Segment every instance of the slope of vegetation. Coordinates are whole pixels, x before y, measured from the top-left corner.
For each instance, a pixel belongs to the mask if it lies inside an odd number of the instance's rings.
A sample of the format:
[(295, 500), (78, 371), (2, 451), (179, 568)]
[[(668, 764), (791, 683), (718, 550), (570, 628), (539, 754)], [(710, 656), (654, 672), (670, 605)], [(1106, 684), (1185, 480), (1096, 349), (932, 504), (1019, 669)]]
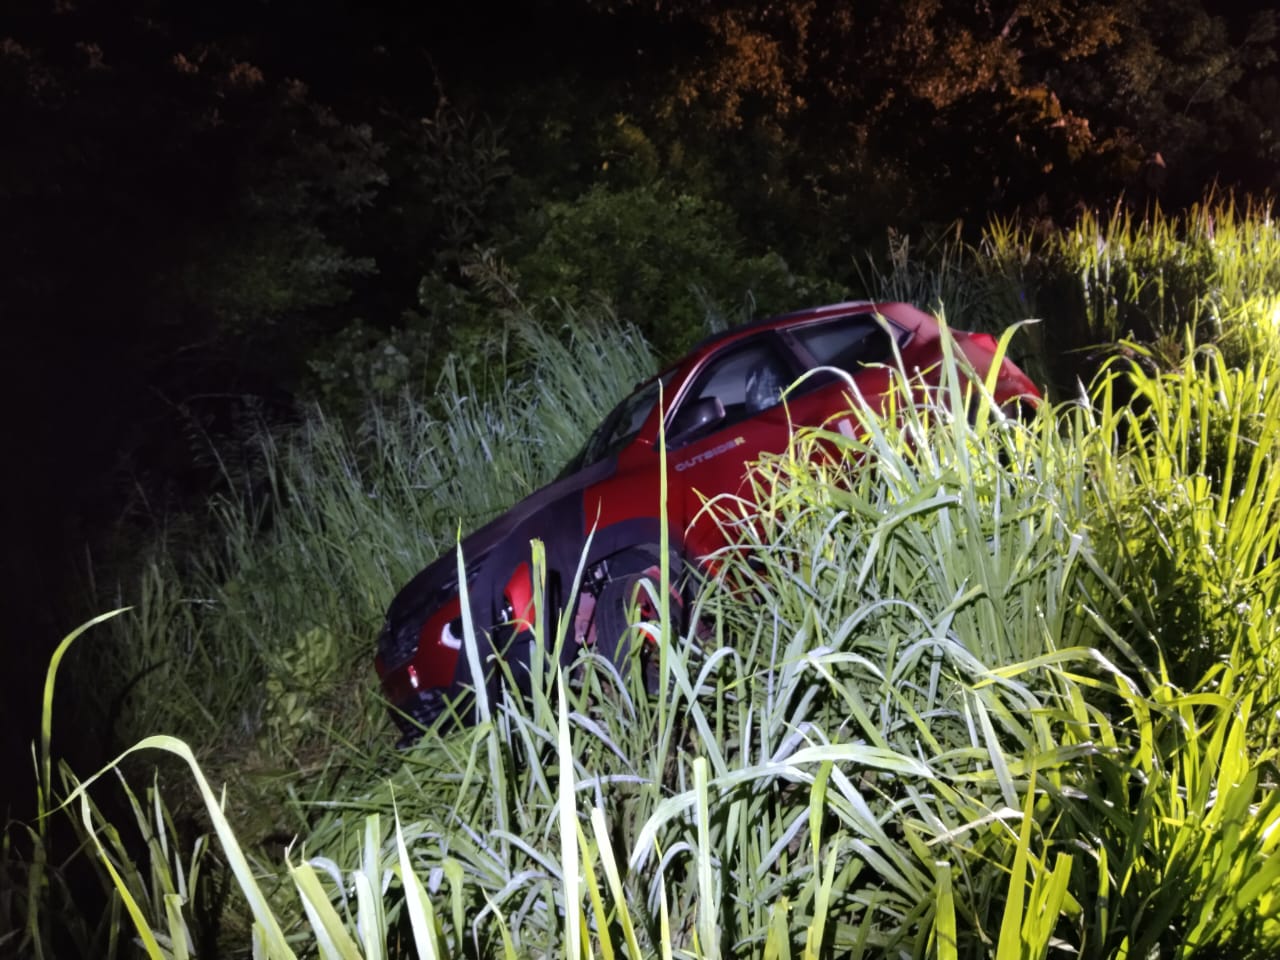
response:
[[(123, 743), (152, 737), (97, 778), (60, 766), (48, 715), (39, 755), (42, 820), (6, 832), (2, 948), (35, 955), (268, 956), (1052, 956), (1272, 956), (1280, 946), (1277, 751), (1280, 455), (1280, 240), (1268, 210), (1210, 202), (1180, 218), (1085, 218), (1072, 230), (1046, 236), (1003, 222), (972, 248), (958, 239), (900, 253), (865, 270), (869, 290), (943, 309), (955, 325), (1000, 330), (1040, 312), (1046, 320), (1010, 332), (1005, 346), (1047, 380), (1065, 369), (1093, 372), (1024, 424), (982, 407), (983, 387), (960, 368), (947, 371), (950, 404), (902, 407), (886, 420), (857, 411), (856, 438), (808, 430), (758, 466), (759, 505), (723, 500), (707, 506), (737, 532), (684, 631), (661, 626), (661, 696), (589, 654), (562, 676), (549, 656), (529, 700), (483, 703), (481, 725), (394, 753), (368, 661), (377, 621), (394, 588), (468, 529), (552, 476), (599, 411), (656, 363), (639, 333), (582, 313), (549, 314), (508, 306), (506, 349), (491, 354), (490, 376), (449, 366), (433, 398), (372, 405), (351, 422), (314, 413), (290, 430), (262, 428), (238, 451), (219, 448), (227, 492), (210, 503), (212, 535), (189, 546), (175, 529), (120, 600), (134, 605), (71, 645), (62, 670), (96, 678), (104, 720)], [(543, 617), (547, 646), (564, 643), (564, 625)], [(1061, 343), (1094, 347), (1064, 363)]]

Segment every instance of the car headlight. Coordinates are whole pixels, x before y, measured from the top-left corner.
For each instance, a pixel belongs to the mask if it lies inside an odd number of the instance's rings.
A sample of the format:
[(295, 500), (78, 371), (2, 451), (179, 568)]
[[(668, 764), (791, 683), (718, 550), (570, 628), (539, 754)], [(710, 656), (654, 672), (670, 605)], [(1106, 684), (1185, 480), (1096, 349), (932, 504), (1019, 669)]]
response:
[(463, 639), (462, 621), (460, 617), (446, 622), (441, 631), (440, 642), (442, 646), (457, 650), (461, 648)]

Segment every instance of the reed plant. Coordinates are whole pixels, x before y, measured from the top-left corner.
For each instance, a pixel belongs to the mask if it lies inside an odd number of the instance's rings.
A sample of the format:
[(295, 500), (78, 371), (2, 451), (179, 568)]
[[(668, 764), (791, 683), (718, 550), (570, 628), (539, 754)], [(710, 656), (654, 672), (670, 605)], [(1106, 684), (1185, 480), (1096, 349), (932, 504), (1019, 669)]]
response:
[(1062, 400), (1077, 395), (1080, 382), (1090, 383), (1121, 340), (1145, 344), (1152, 360), (1170, 369), (1180, 363), (1190, 329), (1192, 345), (1216, 343), (1230, 366), (1242, 365), (1266, 346), (1280, 318), (1280, 231), (1270, 199), (1236, 198), (1209, 192), (1202, 201), (1177, 214), (1154, 209), (1141, 216), (1120, 202), (1110, 211), (1085, 210), (1063, 227), (1021, 218), (992, 219), (976, 236), (966, 237), (961, 223), (926, 242), (891, 233), (884, 254), (855, 265), (860, 288), (871, 298), (908, 301), (935, 311), (944, 306), (955, 325), (995, 333), (1030, 316), (1043, 322), (1023, 336), (1012, 357)]
[(288, 430), (261, 428), (248, 439), (250, 470), (226, 464), (226, 491), (210, 505), (210, 544), (191, 555), (157, 548), (143, 578), (121, 594), (134, 605), (78, 642), (70, 661), (84, 675), (128, 681), (111, 689), (113, 735), (139, 747), (83, 781), (54, 759), (49, 696), (37, 766), (40, 819), (8, 827), (0, 860), (0, 954), (149, 956), (790, 957), (1274, 956), (1278, 948), (1277, 651), (1277, 313), (1276, 236), (1268, 208), (1211, 202), (1179, 218), (1083, 218), (1069, 237), (995, 223), (975, 248), (951, 234), (925, 258), (904, 239), (895, 259), (864, 274), (873, 296), (951, 304), (958, 324), (996, 331), (1037, 313), (1046, 321), (1002, 338), (1023, 363), (1052, 344), (1086, 346), (1130, 330), (1141, 337), (1105, 349), (1099, 378), (1023, 420), (995, 408), (982, 381), (952, 358), (932, 395), (900, 371), (896, 404), (879, 413), (853, 408), (854, 431), (797, 430), (788, 451), (756, 464), (752, 497), (708, 502), (730, 538), (685, 617), (642, 624), (660, 648), (658, 689), (586, 650), (566, 673), (555, 669), (568, 625), (541, 609), (530, 694), (482, 701), (480, 724), (394, 753), (368, 666), (374, 629), (395, 587), (477, 524), (554, 476), (591, 422), (654, 363), (641, 338), (571, 315), (567, 332), (516, 322), (503, 366), (488, 377), (448, 367), (435, 397), (374, 408), (354, 425), (313, 413)]
[[(261, 956), (941, 957), (1273, 956), (1279, 942), (1280, 817), (1270, 723), (1270, 659), (1226, 638), (1204, 675), (1184, 680), (1167, 665), (1146, 608), (1178, 584), (1148, 576), (1109, 499), (1156, 479), (1210, 477), (1189, 429), (1182, 454), (1159, 433), (1158, 403), (1132, 408), (1043, 407), (1026, 423), (995, 408), (982, 382), (952, 359), (932, 394), (899, 372), (898, 401), (883, 412), (852, 408), (854, 431), (798, 430), (788, 451), (757, 464), (753, 497), (708, 502), (732, 536), (681, 630), (669, 616), (641, 626), (661, 648), (659, 693), (649, 695), (642, 675), (585, 651), (567, 672), (557, 668), (568, 625), (541, 609), (529, 696), (479, 695), (477, 727), (455, 735), (430, 730), (415, 748), (338, 795), (302, 804), (309, 830), (273, 865), (255, 860), (187, 747), (167, 738), (142, 743), (178, 755), (198, 785), (219, 851), (240, 889), (246, 917), (240, 949)], [(152, 957), (180, 956), (192, 871), (163, 850), (163, 811), (140, 818), (156, 836), (130, 870), (119, 845), (94, 845), (117, 876), (117, 923)], [(1212, 507), (1264, 489), (1265, 463), (1239, 453), (1204, 489)], [(1273, 545), (1223, 530), (1214, 544), (1245, 568), (1271, 562)], [(1189, 379), (1127, 371), (1173, 399), (1208, 382), (1207, 366), (1192, 366)], [(1273, 637), (1262, 608), (1240, 616), (1263, 652)], [(139, 882), (158, 860), (171, 864), (168, 882)], [(1271, 602), (1252, 587), (1231, 596), (1237, 604)], [(465, 655), (477, 657), (473, 625), (464, 619)], [(107, 832), (82, 806), (86, 836)], [(1170, 540), (1169, 551), (1200, 551), (1200, 542)], [(100, 785), (70, 785), (77, 805)]]

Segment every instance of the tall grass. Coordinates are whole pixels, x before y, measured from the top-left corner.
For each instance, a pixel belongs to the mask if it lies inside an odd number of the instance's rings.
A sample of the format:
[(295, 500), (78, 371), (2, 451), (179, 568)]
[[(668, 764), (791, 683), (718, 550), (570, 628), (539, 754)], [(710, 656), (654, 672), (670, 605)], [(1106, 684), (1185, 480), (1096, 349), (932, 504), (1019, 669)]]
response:
[[(1280, 331), (1274, 331), (1271, 350), (1234, 369), (1217, 348), (1188, 343), (1178, 368), (1170, 372), (1147, 373), (1125, 358), (1111, 364), (1094, 389), (1096, 428), (1090, 435), (1097, 513), (1094, 524), (1107, 548), (1110, 577), (1134, 586), (1125, 596), (1131, 639), (1155, 639), (1169, 659), (1170, 672), (1180, 684), (1210, 683), (1223, 692), (1249, 690), (1257, 698), (1269, 742), (1276, 743), (1275, 707), (1280, 704), (1280, 648), (1271, 618), (1280, 600), (1280, 448)], [(1117, 457), (1098, 450), (1099, 441), (1114, 443)]]
[(1090, 382), (1119, 340), (1137, 341), (1148, 345), (1153, 360), (1169, 368), (1180, 361), (1189, 329), (1194, 344), (1216, 343), (1231, 366), (1240, 365), (1262, 348), (1280, 320), (1280, 225), (1274, 218), (1272, 201), (1209, 196), (1182, 213), (1167, 214), (1156, 208), (1140, 218), (1121, 203), (1109, 212), (1084, 211), (1064, 229), (1026, 220), (995, 220), (985, 226), (976, 242), (966, 242), (960, 225), (926, 243), (891, 234), (885, 254), (854, 266), (862, 289), (873, 298), (906, 300), (936, 311), (943, 306), (956, 326), (996, 332), (1031, 316), (1043, 320), (1014, 349), (1014, 359), (1061, 398), (1076, 395), (1079, 381)]
[[(161, 731), (188, 741), (214, 781), (231, 781), (227, 809), (254, 855), (272, 860), (289, 837), (309, 829), (305, 804), (350, 782), (353, 764), (366, 776), (395, 760), (369, 662), (375, 629), (394, 591), (426, 562), (452, 547), (460, 525), (473, 526), (549, 480), (572, 454), (602, 409), (607, 409), (655, 365), (648, 345), (629, 327), (566, 309), (551, 328), (526, 313), (513, 317), (503, 333), (505, 361), (477, 382), (450, 366), (434, 397), (404, 397), (393, 407), (371, 407), (358, 423), (338, 423), (316, 409), (290, 429), (262, 427), (243, 439), (237, 466), (226, 462), (226, 491), (210, 503), (207, 538), (193, 554), (160, 539), (139, 582), (120, 585), (120, 598), (133, 604), (71, 662), (83, 698), (102, 697), (108, 731), (75, 731), (126, 744)], [(163, 763), (167, 797), (187, 845), (199, 798), (179, 768)], [(16, 825), (5, 837), (6, 866), (26, 874), (22, 864), (44, 850), (49, 838)], [(235, 908), (228, 905), (217, 924), (236, 933)], [(131, 809), (128, 797), (113, 791), (113, 816)], [(55, 871), (36, 878), (42, 890), (62, 876)]]
[[(568, 459), (597, 418), (654, 366), (651, 350), (633, 330), (569, 311), (561, 328), (540, 327), (531, 316), (513, 319), (507, 331), (509, 365), (474, 383), (453, 368), (432, 398), (403, 397), (395, 407), (372, 407), (358, 423), (336, 422), (317, 409), (289, 429), (262, 427), (242, 441), (244, 468), (227, 464), (225, 491), (210, 503), (206, 538), (193, 553), (160, 541), (142, 578), (120, 587), (119, 602), (132, 605), (70, 663), (83, 699), (101, 698), (102, 728), (82, 733), (124, 745), (161, 732), (187, 742), (214, 783), (229, 783), (226, 811), (255, 857), (272, 863), (291, 837), (310, 830), (310, 804), (396, 763), (370, 661), (376, 629), (395, 590), (434, 557), (451, 549), (460, 526), (472, 527), (548, 481)], [(202, 806), (181, 765), (149, 756), (145, 762), (131, 756), (124, 766), (131, 778), (150, 777), (147, 767), (159, 762), (167, 801), (188, 845)], [(247, 930), (238, 920), (244, 905), (233, 892), (215, 925), (232, 938)], [(106, 818), (129, 817), (130, 800), (109, 788)], [(14, 860), (35, 842), (15, 833)], [(287, 895), (288, 888), (271, 882), (268, 896)], [(217, 884), (229, 879), (211, 866)]]
[[(160, 552), (124, 613), (72, 649), (71, 660), (133, 681), (115, 714), (118, 735), (143, 742), (113, 773), (83, 780), (56, 764), (47, 737), (37, 752), (43, 819), (7, 830), (0, 879), (0, 952), (98, 955), (770, 957), (1274, 956), (1278, 947), (1276, 596), (1276, 281), (1266, 262), (1274, 224), (1260, 208), (1238, 217), (1195, 212), (1160, 238), (1142, 238), (1149, 225), (1082, 221), (1079, 243), (993, 226), (980, 284), (966, 247), (933, 275), (904, 253), (883, 294), (919, 302), (950, 296), (958, 324), (999, 329), (1031, 312), (1048, 318), (1016, 335), (1043, 344), (1077, 303), (1088, 337), (1136, 327), (1124, 311), (1151, 308), (1150, 341), (1126, 343), (1087, 393), (1021, 422), (1003, 417), (969, 373), (948, 365), (938, 403), (901, 381), (900, 402), (882, 416), (855, 409), (855, 434), (800, 430), (788, 451), (757, 465), (755, 497), (708, 504), (733, 533), (683, 629), (645, 623), (661, 646), (659, 695), (588, 651), (564, 674), (554, 669), (569, 626), (538, 610), (542, 657), (528, 698), (484, 700), (478, 727), (394, 754), (368, 665), (374, 629), (394, 588), (469, 528), (549, 479), (596, 416), (653, 363), (638, 337), (587, 330), (563, 337), (516, 328), (522, 366), (500, 382), (473, 385), (455, 371), (431, 401), (372, 411), (354, 427), (315, 414), (289, 431), (259, 431), (255, 470), (228, 469), (228, 492), (210, 507), (217, 543), (191, 561)], [(94, 913), (54, 852), (52, 830), (73, 828), (105, 899)], [(1142, 244), (1188, 263), (1155, 286), (1124, 282), (1124, 270), (1146, 271)]]
[(519, 364), (477, 384), (451, 365), (431, 398), (402, 397), (395, 407), (371, 406), (357, 424), (334, 422), (316, 408), (291, 430), (264, 425), (244, 440), (249, 468), (228, 473), (226, 491), (210, 503), (208, 546), (193, 557), (177, 558), (162, 548), (137, 587), (122, 586), (122, 598), (137, 602), (118, 623), (111, 673), (134, 679), (128, 698), (116, 713), (120, 736), (127, 742), (159, 729), (207, 744), (211, 730), (234, 741), (258, 741), (263, 751), (279, 757), (305, 747), (300, 733), (345, 710), (341, 700), (364, 699), (371, 638), (394, 591), (430, 560), (452, 548), (459, 528), (473, 528), (548, 481), (572, 455), (600, 410), (608, 408), (654, 367), (651, 351), (633, 329), (605, 333), (601, 320), (569, 315), (563, 331), (545, 330), (527, 316), (506, 331)]
[[(1162, 477), (1194, 485), (1207, 460), (1160, 439), (1157, 399), (1131, 410), (1099, 401), (1100, 413), (1077, 406), (1041, 410), (1030, 425), (1002, 416), (973, 378), (948, 365), (940, 398), (926, 400), (903, 378), (898, 403), (882, 415), (855, 408), (855, 434), (804, 429), (787, 452), (758, 464), (754, 498), (708, 504), (735, 532), (684, 633), (648, 623), (664, 651), (660, 694), (646, 694), (642, 670), (627, 673), (587, 651), (566, 674), (556, 668), (567, 625), (538, 610), (535, 620), (552, 654), (536, 664), (530, 697), (481, 702), (478, 727), (448, 740), (430, 732), (398, 765), (342, 796), (310, 804), (307, 837), (266, 870), (289, 883), (266, 890), (230, 819), (185, 746), (164, 738), (145, 743), (179, 754), (189, 767), (247, 906), (241, 942), (263, 956), (582, 956), (789, 957), (1270, 956), (1279, 944), (1280, 804), (1269, 737), (1271, 661), (1246, 643), (1226, 644), (1202, 676), (1176, 683), (1144, 609), (1178, 582), (1143, 576), (1145, 560), (1116, 525), (1116, 494)], [(150, 956), (179, 956), (191, 872), (164, 850), (161, 807), (143, 821), (156, 837), (142, 862), (105, 843), (97, 854), (115, 869), (124, 913)], [(1179, 408), (1214, 380), (1213, 366), (1193, 363), (1179, 376), (1123, 372)], [(1233, 466), (1199, 489), (1215, 517), (1224, 498), (1257, 509), (1270, 485), (1232, 482)], [(1266, 591), (1243, 590), (1234, 599), (1257, 647), (1272, 649)], [(1244, 569), (1274, 555), (1270, 541), (1222, 532), (1218, 546)], [(1267, 471), (1239, 452), (1246, 478)], [(464, 622), (467, 656), (477, 655), (472, 625)], [(84, 811), (86, 831), (108, 829)]]

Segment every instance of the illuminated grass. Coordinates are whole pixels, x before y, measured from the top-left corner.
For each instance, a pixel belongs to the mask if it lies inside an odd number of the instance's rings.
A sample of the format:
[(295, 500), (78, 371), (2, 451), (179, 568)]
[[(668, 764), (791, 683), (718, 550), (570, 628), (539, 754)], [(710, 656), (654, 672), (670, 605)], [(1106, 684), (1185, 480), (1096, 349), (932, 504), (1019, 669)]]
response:
[[(373, 411), (356, 433), (316, 416), (291, 433), (258, 435), (261, 468), (215, 506), (224, 538), (193, 571), (159, 555), (135, 608), (77, 642), (66, 666), (113, 649), (112, 667), (137, 680), (120, 728), (157, 747), (90, 783), (59, 767), (47, 735), (36, 754), (44, 820), (9, 827), (0, 868), (0, 953), (282, 956), (941, 957), (1274, 956), (1278, 943), (1277, 642), (1277, 293), (1274, 225), (1265, 211), (1207, 205), (1178, 220), (1082, 220), (1075, 233), (1048, 240), (999, 224), (989, 232), (985, 285), (964, 286), (969, 260), (940, 275), (904, 265), (896, 295), (927, 304), (937, 283), (957, 325), (1002, 329), (1055, 291), (1081, 297), (1089, 337), (1148, 331), (1116, 352), (1087, 395), (1020, 424), (990, 411), (963, 371), (950, 371), (941, 405), (902, 404), (885, 419), (855, 412), (856, 436), (808, 430), (760, 466), (756, 506), (725, 499), (711, 506), (739, 530), (683, 633), (659, 624), (663, 696), (589, 655), (561, 679), (545, 656), (528, 700), (494, 699), (481, 727), (394, 754), (368, 665), (373, 636), (391, 591), (457, 535), (549, 478), (589, 423), (650, 361), (638, 341), (608, 337), (529, 340), (522, 390), (477, 404), (463, 381), (447, 383), (436, 405)], [(110, 896), (100, 911), (73, 893), (54, 827), (79, 832), (79, 856)], [(1043, 343), (1049, 320), (1015, 335), (1015, 351)], [(538, 612), (548, 646), (563, 642), (566, 625)]]

